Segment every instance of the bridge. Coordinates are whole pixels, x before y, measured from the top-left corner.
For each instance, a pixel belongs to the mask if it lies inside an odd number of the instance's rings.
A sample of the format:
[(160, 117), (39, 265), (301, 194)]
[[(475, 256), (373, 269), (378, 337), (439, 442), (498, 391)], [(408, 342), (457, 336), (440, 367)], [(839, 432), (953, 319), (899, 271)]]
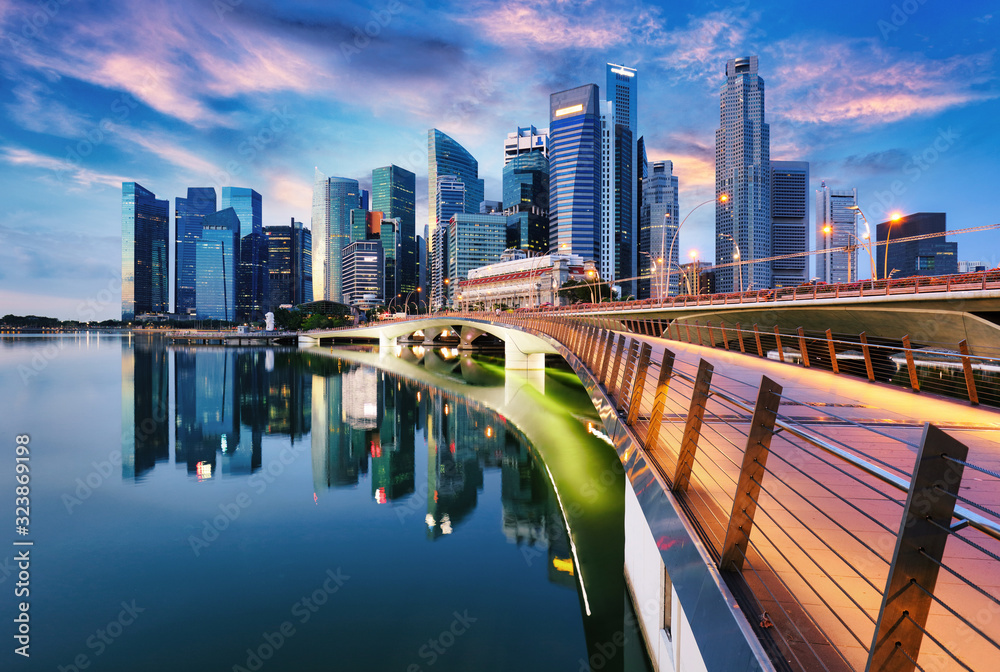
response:
[[(861, 353), (868, 379), (845, 376), (838, 366), (843, 354), (830, 349), (829, 371), (811, 367), (809, 342), (798, 341), (798, 366), (792, 366), (779, 329), (774, 334), (779, 360), (769, 358), (756, 331), (710, 327), (710, 341), (693, 342), (677, 321), (614, 317), (594, 311), (579, 315), (455, 314), (314, 334), (318, 339), (378, 338), (386, 346), (418, 333), (419, 342), (436, 343), (442, 336), (471, 345), (486, 333), (502, 339), (514, 358), (507, 368), (533, 370), (548, 352), (566, 359), (584, 384), (625, 469), (625, 571), (648, 650), (657, 670), (895, 670), (994, 669), (1000, 637), (1000, 415), (975, 406), (975, 377), (966, 403), (931, 394), (921, 385), (905, 390), (878, 382), (870, 354)], [(958, 353), (964, 372), (976, 356)]]

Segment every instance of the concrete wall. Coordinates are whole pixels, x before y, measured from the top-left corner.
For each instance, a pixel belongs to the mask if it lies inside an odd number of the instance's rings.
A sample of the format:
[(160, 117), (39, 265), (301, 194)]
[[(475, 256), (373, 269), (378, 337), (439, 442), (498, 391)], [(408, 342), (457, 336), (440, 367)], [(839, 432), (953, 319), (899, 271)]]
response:
[(658, 672), (708, 672), (681, 604), (674, 591), (666, 589), (670, 581), (653, 535), (630, 482), (626, 479), (625, 496), (625, 575), (654, 670)]

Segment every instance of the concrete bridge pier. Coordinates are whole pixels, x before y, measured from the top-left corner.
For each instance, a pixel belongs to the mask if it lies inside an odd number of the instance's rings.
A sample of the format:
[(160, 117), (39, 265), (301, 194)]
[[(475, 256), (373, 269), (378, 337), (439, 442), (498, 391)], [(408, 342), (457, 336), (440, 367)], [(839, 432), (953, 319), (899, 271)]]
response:
[(513, 340), (509, 338), (504, 341), (505, 355), (505, 368), (509, 370), (512, 369), (528, 371), (535, 370), (544, 370), (545, 366), (545, 356), (544, 352), (523, 352)]
[(505, 404), (512, 404), (517, 396), (528, 389), (534, 389), (543, 395), (545, 391), (545, 372), (542, 368), (533, 370), (508, 370), (504, 379), (505, 387)]
[(459, 349), (472, 349), (474, 341), (487, 332), (485, 332), (476, 328), (467, 326), (463, 326), (461, 330), (461, 335)]
[(393, 336), (387, 336), (381, 332), (379, 334), (379, 348), (389, 348), (397, 346), (397, 337)]

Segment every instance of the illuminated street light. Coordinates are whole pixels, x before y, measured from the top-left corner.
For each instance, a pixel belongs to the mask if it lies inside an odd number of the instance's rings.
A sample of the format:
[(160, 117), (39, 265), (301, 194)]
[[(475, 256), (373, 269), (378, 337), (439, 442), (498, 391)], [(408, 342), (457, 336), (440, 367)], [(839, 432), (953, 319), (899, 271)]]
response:
[(716, 198), (710, 199), (696, 205), (684, 218), (678, 226), (673, 235), (670, 250), (667, 259), (672, 260), (674, 248), (681, 229), (689, 217), (698, 209), (703, 206), (717, 201), (723, 203), (727, 202), (729, 198), (727, 194), (722, 194)]
[(865, 225), (866, 231), (862, 238), (868, 240), (868, 251), (872, 267), (872, 288), (874, 288), (874, 284), (877, 274), (877, 268), (874, 262), (874, 258), (871, 249), (871, 230), (867, 219), (860, 207), (856, 205), (852, 205), (850, 206), (846, 206), (846, 209), (854, 211), (861, 215)]
[(732, 241), (735, 248), (735, 252), (733, 258), (738, 261), (737, 268), (739, 275), (739, 290), (741, 294), (743, 291), (743, 282), (742, 269), (741, 252), (737, 241), (732, 235), (725, 233), (720, 233), (718, 237), (727, 237)]
[(891, 234), (892, 224), (902, 219), (902, 214), (898, 212), (893, 212), (890, 216), (889, 222), (887, 224), (887, 231), (884, 255), (884, 266), (885, 272), (889, 274), (885, 276), (887, 280), (892, 275), (888, 271), (888, 261), (889, 241)]

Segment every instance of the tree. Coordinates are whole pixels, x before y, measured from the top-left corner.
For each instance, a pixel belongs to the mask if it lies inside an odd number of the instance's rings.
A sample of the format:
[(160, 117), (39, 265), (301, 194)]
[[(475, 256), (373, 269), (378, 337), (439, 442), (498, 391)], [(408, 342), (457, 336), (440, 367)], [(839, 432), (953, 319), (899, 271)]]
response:
[(607, 283), (591, 283), (575, 280), (569, 280), (562, 284), (559, 293), (564, 299), (568, 299), (572, 303), (580, 302), (587, 303), (594, 301), (601, 301), (610, 299), (611, 293)]
[(279, 308), (274, 312), (276, 326), (281, 330), (294, 331), (301, 329), (305, 318), (301, 311), (294, 309)]

